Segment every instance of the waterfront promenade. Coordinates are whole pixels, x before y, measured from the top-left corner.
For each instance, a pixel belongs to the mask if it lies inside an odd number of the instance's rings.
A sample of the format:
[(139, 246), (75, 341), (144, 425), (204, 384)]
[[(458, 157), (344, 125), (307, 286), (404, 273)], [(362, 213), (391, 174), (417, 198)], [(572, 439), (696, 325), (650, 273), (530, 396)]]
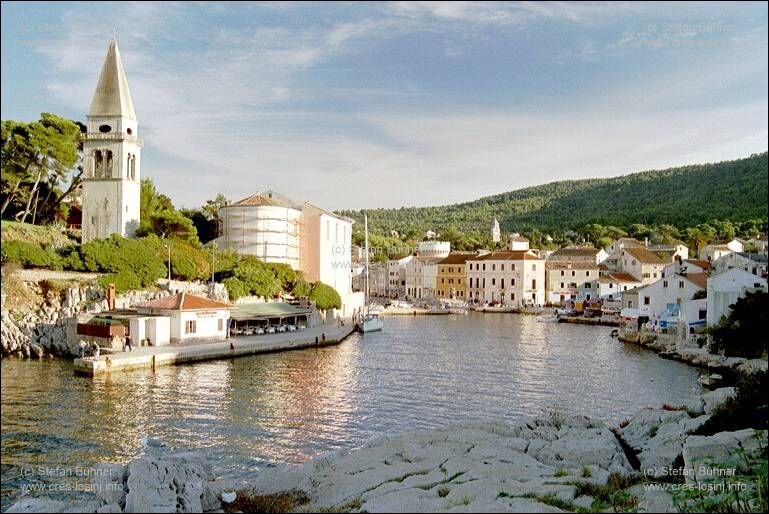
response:
[(264, 353), (293, 350), (339, 344), (355, 330), (355, 325), (349, 322), (340, 327), (334, 324), (326, 324), (296, 332), (289, 332), (265, 335), (241, 336), (220, 341), (195, 344), (185, 344), (154, 347), (135, 347), (132, 352), (119, 352), (102, 354), (97, 361), (89, 357), (74, 359), (75, 372), (94, 376), (113, 372), (140, 369), (153, 369), (157, 367), (182, 364), (208, 360), (232, 358)]

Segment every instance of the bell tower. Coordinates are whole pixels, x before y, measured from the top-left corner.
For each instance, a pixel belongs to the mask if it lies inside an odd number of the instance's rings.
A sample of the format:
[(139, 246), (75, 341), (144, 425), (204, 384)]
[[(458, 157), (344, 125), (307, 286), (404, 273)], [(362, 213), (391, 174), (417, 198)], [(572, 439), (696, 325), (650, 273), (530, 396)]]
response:
[(137, 135), (137, 121), (116, 39), (110, 42), (87, 117), (87, 133), (83, 144), (82, 239), (83, 243), (96, 239), (108, 238), (112, 233), (125, 237), (132, 237), (139, 224), (140, 206), (140, 155), (143, 142)]

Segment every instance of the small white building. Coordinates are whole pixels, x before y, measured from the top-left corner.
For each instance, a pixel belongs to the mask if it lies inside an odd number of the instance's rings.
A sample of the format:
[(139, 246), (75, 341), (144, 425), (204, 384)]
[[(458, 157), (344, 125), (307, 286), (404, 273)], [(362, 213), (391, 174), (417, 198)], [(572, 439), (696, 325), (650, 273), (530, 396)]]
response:
[(696, 293), (706, 290), (707, 275), (700, 273), (691, 273), (687, 274), (674, 274), (647, 285), (630, 290), (622, 295), (622, 308), (639, 308), (639, 316), (655, 317), (659, 319), (665, 318), (664, 313), (671, 310), (673, 305), (680, 305), (686, 301), (693, 300)]
[(700, 250), (700, 258), (704, 260), (709, 260), (714, 261), (730, 253), (734, 252), (738, 253), (744, 251), (744, 246), (742, 242), (736, 238), (726, 243), (714, 244), (707, 245)]
[(767, 272), (767, 256), (761, 253), (731, 252), (712, 262), (714, 273), (719, 273), (731, 268), (739, 268), (758, 276), (765, 276)]
[(643, 285), (642, 281), (627, 273), (617, 272), (605, 274), (587, 285), (589, 289), (583, 292), (582, 296), (589, 300), (596, 298), (600, 298), (606, 300), (618, 300), (626, 292), (640, 287)]
[(170, 320), (170, 343), (215, 341), (227, 338), (230, 313), (235, 306), (182, 292), (133, 306), (138, 314), (150, 316), (167, 316)]
[(508, 249), (511, 251), (528, 251), (530, 242), (529, 243), (529, 239), (525, 237), (518, 233), (514, 233), (510, 235), (509, 240)]
[(627, 273), (640, 280), (645, 285), (655, 282), (661, 278), (663, 270), (669, 262), (663, 261), (660, 257), (643, 247), (636, 247), (632, 246), (621, 249), (620, 254), (619, 271)]
[(707, 282), (707, 326), (717, 325), (724, 316), (728, 316), (731, 310), (730, 306), (750, 291), (762, 290), (767, 291), (767, 279), (755, 275), (740, 268), (731, 268), (719, 273), (711, 275)]

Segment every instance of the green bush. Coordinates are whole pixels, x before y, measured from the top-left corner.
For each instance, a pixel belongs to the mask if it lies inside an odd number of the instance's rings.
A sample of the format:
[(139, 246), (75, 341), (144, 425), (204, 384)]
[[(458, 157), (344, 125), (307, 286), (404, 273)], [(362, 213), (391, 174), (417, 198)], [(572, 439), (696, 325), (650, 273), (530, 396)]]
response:
[(769, 293), (761, 291), (747, 293), (744, 297), (739, 298), (736, 303), (732, 305), (730, 315), (722, 319), (719, 325), (710, 330), (714, 340), (713, 350), (718, 351), (723, 351), (725, 355), (752, 358), (764, 355), (769, 347), (769, 334), (766, 330), (767, 322), (769, 322)]
[(166, 275), (166, 268), (163, 257), (163, 252), (157, 250), (163, 246), (158, 237), (152, 236), (140, 239), (127, 239), (114, 235), (107, 239), (91, 241), (81, 246), (79, 252), (83, 269), (93, 272), (101, 272), (115, 274), (126, 288), (135, 289), (154, 285), (157, 279)]
[(17, 240), (11, 240), (3, 243), (0, 249), (0, 260), (3, 264), (12, 263), (17, 263), (26, 268), (37, 268), (58, 269), (62, 268), (61, 260), (55, 251), (43, 249), (39, 245)]
[(326, 310), (335, 308), (337, 309), (341, 308), (341, 298), (337, 291), (332, 287), (321, 282), (317, 282), (313, 284), (312, 289), (309, 295), (309, 299), (315, 302), (317, 308), (321, 310)]
[(99, 285), (103, 287), (106, 290), (110, 284), (114, 284), (118, 294), (133, 290), (141, 289), (145, 286), (137, 275), (128, 271), (125, 272), (113, 273), (101, 276), (98, 281)]
[(234, 277), (230, 277), (223, 280), (222, 282), (228, 292), (230, 301), (234, 301), (244, 296), (248, 296), (248, 292), (245, 285), (238, 279)]
[(248, 294), (269, 298), (281, 293), (282, 289), (280, 281), (273, 270), (266, 264), (254, 257), (250, 256), (246, 256), (238, 263), (234, 269), (234, 276), (243, 283)]

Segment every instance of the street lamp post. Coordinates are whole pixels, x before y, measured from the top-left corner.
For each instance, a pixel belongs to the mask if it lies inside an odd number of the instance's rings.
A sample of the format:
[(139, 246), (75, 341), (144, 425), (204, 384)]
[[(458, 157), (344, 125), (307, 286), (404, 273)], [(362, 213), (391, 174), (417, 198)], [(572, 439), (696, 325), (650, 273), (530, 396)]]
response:
[(169, 242), (168, 244), (164, 244), (164, 247), (167, 249), (168, 261), (167, 265), (168, 269), (168, 283), (170, 288), (171, 278), (171, 247)]
[(212, 258), (211, 279), (211, 284), (215, 283), (215, 264), (217, 245), (214, 243), (212, 246)]

